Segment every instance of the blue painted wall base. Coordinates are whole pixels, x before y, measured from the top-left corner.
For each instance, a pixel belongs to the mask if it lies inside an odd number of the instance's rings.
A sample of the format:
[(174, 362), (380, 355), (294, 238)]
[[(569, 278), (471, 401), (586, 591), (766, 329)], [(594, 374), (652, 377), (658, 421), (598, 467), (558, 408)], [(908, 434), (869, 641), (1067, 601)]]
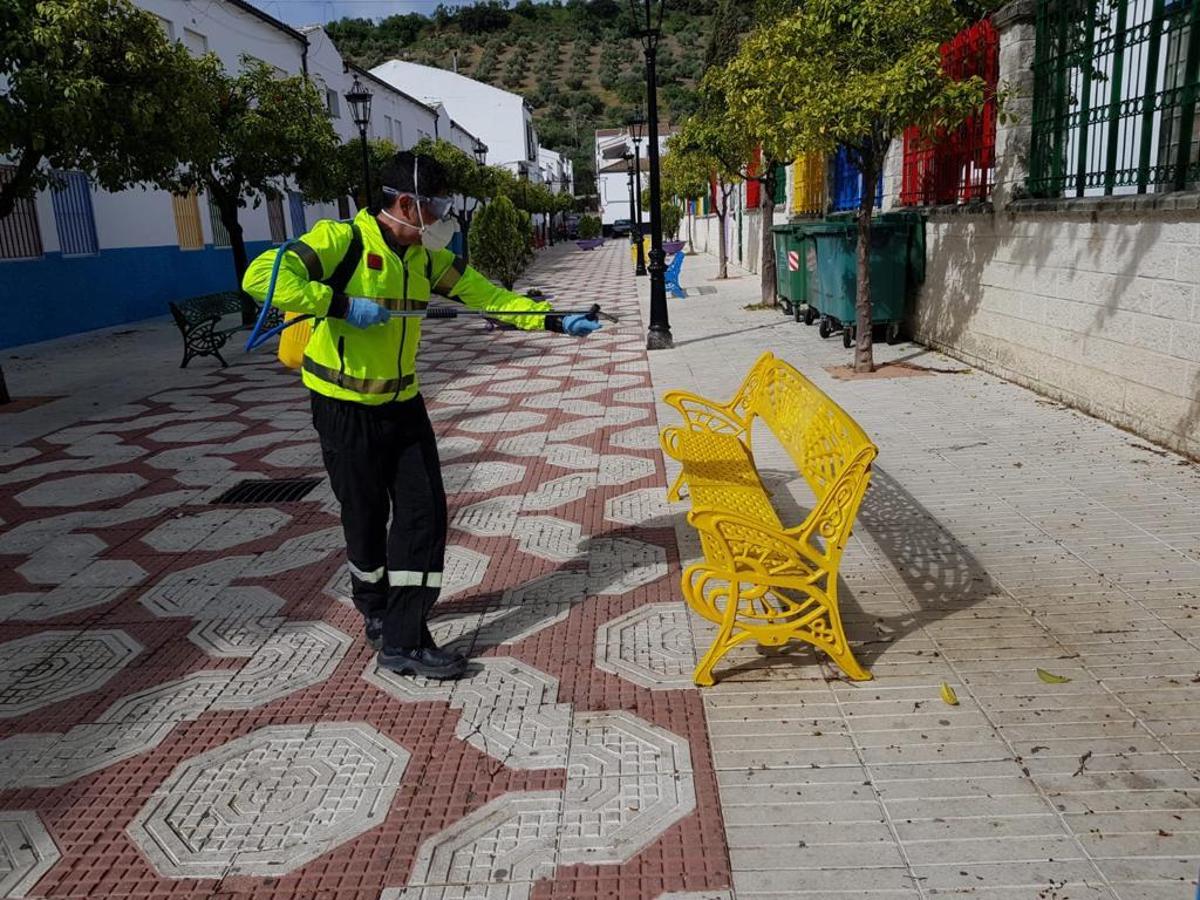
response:
[[(64, 258), (60, 253), (48, 253), (39, 259), (0, 262), (0, 349), (131, 322), (167, 314), (167, 302), (235, 288), (235, 277), (231, 249), (208, 246), (201, 250), (184, 251), (175, 246), (103, 249), (96, 255)], [(248, 242), (247, 251), (250, 260), (272, 246), (269, 241)]]

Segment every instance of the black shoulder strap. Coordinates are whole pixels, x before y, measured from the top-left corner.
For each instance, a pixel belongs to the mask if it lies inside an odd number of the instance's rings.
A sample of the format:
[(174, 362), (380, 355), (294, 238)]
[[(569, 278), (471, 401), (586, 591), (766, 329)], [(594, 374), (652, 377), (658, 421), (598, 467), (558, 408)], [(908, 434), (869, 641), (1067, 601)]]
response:
[(363, 252), (363, 242), (361, 233), (357, 224), (351, 222), (352, 238), (345, 254), (331, 275), (322, 281), (333, 289), (334, 293), (343, 293), (349, 281), (352, 277), (361, 260)]

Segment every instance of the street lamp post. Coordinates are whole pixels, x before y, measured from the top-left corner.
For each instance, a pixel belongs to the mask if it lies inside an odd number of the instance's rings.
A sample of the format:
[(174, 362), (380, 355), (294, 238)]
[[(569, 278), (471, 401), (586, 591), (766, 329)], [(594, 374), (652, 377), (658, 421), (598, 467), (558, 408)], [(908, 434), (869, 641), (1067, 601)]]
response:
[(643, 137), (643, 131), (645, 124), (645, 119), (640, 113), (630, 119), (628, 125), (634, 148), (634, 176), (635, 180), (634, 201), (635, 205), (633, 238), (636, 244), (636, 276), (647, 276), (647, 271), (645, 261), (645, 254), (642, 233), (642, 193), (640, 167), (640, 143)]
[(474, 146), (474, 155), (476, 163), (481, 167), (485, 165), (487, 156), (489, 149), (482, 141), (477, 139)]
[(369, 154), (367, 139), (367, 130), (370, 120), (372, 93), (363, 86), (356, 75), (351, 86), (351, 90), (344, 95), (347, 102), (351, 107), (352, 119), (359, 130), (362, 154), (363, 168), (363, 186), (364, 208), (370, 204), (370, 177)]
[(634, 180), (633, 164), (634, 156), (626, 150), (620, 158), (626, 163), (630, 210), (631, 219), (635, 215)]
[(660, 0), (655, 11), (655, 0), (629, 0), (637, 34), (643, 46), (646, 64), (649, 175), (651, 244), (649, 269), (650, 281), (650, 321), (647, 339), (647, 350), (668, 349), (673, 347), (666, 302), (664, 253), (662, 246), (661, 196), (659, 161), (659, 140), (657, 114), (656, 61), (657, 48), (661, 33), (661, 26), (666, 0)]

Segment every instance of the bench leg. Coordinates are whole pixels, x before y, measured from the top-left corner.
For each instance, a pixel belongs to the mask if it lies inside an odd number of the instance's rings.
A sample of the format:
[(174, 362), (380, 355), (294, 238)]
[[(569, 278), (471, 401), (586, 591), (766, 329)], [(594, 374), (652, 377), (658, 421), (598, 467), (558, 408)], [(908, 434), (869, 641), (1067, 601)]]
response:
[(212, 353), (219, 361), (223, 368), (227, 368), (228, 364), (225, 360), (221, 354), (219, 350), (213, 350)]
[(871, 673), (862, 667), (855, 658), (847, 640), (836, 605), (832, 604), (826, 609), (826, 618), (817, 619), (809, 625), (809, 634), (797, 635), (826, 653), (829, 657), (847, 677), (854, 681), (866, 681), (874, 679)]
[(194, 355), (189, 349), (185, 348), (184, 355), (181, 363), (179, 368), (186, 368), (188, 364)]
[(681, 493), (681, 489), (684, 483), (684, 475), (682, 470), (670, 487), (667, 494), (667, 498), (669, 502), (680, 502), (682, 498)]
[[(734, 633), (740, 606), (739, 586), (735, 583), (729, 585), (726, 604), (720, 617), (718, 632), (709, 649), (694, 669), (693, 680), (697, 686), (712, 686), (715, 682), (712, 672), (717, 662), (734, 647), (751, 637), (745, 629)], [(682, 579), (683, 594), (690, 606), (704, 617), (716, 621), (715, 607), (710, 596), (705, 596), (705, 584), (707, 580), (703, 575), (694, 581), (692, 577), (693, 571), (690, 567)]]

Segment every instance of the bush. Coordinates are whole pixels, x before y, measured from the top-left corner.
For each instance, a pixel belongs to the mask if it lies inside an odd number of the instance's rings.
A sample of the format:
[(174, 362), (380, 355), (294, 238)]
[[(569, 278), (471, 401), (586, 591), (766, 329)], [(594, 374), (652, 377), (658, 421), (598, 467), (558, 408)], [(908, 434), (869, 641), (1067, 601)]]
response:
[(661, 224), (664, 237), (671, 238), (676, 238), (678, 234), (678, 230), (681, 222), (683, 213), (680, 207), (672, 202), (663, 206), (661, 210)]
[(602, 233), (602, 224), (599, 218), (592, 216), (583, 216), (580, 220), (578, 226), (578, 234), (581, 239), (592, 239), (600, 237)]
[(526, 264), (529, 252), (528, 232), (519, 212), (507, 197), (501, 195), (475, 214), (469, 233), (470, 252), (472, 263), (478, 270), (510, 290)]

